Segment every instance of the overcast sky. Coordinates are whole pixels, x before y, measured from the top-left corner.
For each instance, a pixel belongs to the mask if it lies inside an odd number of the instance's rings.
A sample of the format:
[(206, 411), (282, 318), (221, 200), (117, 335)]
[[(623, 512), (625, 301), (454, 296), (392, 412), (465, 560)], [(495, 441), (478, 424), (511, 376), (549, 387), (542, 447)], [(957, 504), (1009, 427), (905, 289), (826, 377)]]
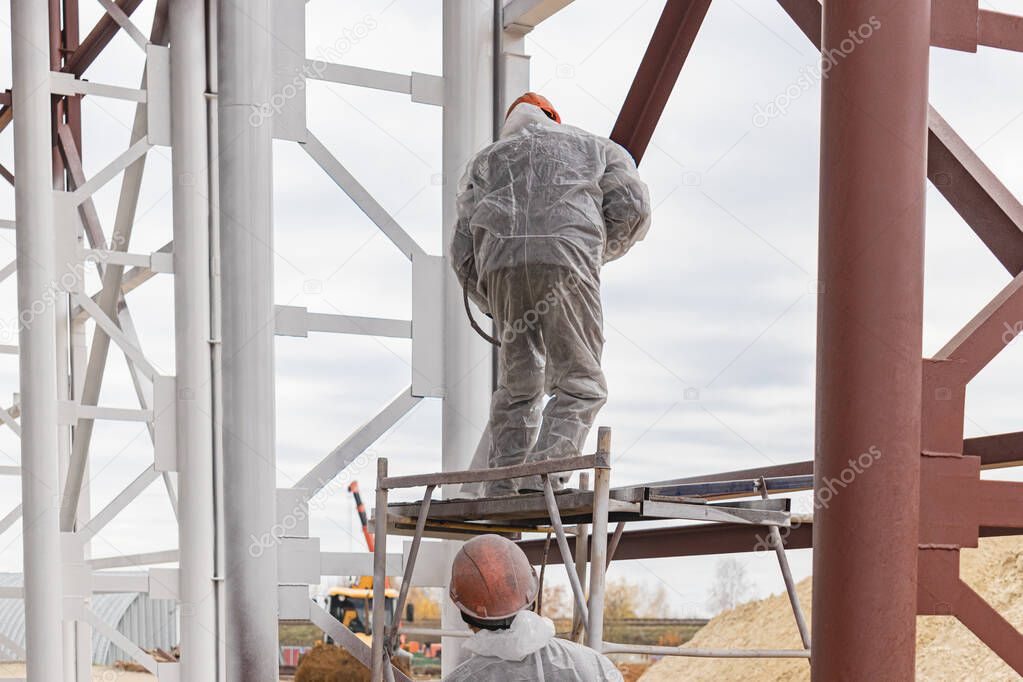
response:
[[(713, 5), (641, 167), (656, 209), (648, 238), (603, 273), (610, 399), (597, 422), (614, 427), (614, 485), (812, 458), (816, 294), (819, 83), (811, 81), (778, 118), (757, 121), (756, 112), (805, 79), (819, 54), (774, 2), (718, 0)], [(323, 312), (407, 318), (411, 315), (409, 263), (294, 142), (275, 145), (276, 302)], [(311, 82), (308, 126), (430, 253), (440, 254), (441, 116), (439, 108), (410, 102), (407, 96)], [(409, 342), (315, 334), (306, 339), (277, 339), (278, 482), (287, 487), (410, 382)], [(578, 0), (527, 36), (533, 87), (554, 101), (565, 122), (608, 135), (664, 3)], [(1011, 190), (1023, 191), (1023, 92), (1016, 85), (1021, 56), (983, 48), (977, 55), (932, 49), (931, 101)], [(415, 0), (313, 1), (308, 4), (308, 56), (403, 73), (441, 73), (441, 2)], [(1010, 279), (1004, 270), (936, 191), (928, 194), (925, 353), (933, 353)], [(142, 425), (103, 422), (96, 425), (90, 474), (94, 507), (99, 508), (151, 463), (151, 448)], [(96, 538), (95, 556), (173, 548), (178, 536), (165, 492), (157, 482)], [(1018, 378), (1023, 365), (1018, 346), (1005, 352), (971, 384), (967, 412), (967, 436), (1018, 430)], [(440, 468), (440, 403), (426, 400), (370, 450), (399, 474)], [(677, 614), (703, 614), (715, 558), (616, 563), (609, 574), (667, 586)], [(172, 281), (162, 274), (128, 297), (146, 354), (162, 372), (173, 374)], [(168, 148), (150, 153), (131, 251), (155, 251), (172, 237)], [(127, 147), (132, 106), (91, 96), (84, 103), (86, 171), (91, 176)], [(339, 489), (313, 519), (312, 530), (327, 551), (363, 548), (348, 495)], [(137, 87), (143, 53), (122, 33), (88, 73), (91, 80)], [(101, 404), (132, 408), (134, 399), (122, 357), (112, 351)], [(783, 587), (773, 556), (741, 556), (760, 595)], [(20, 567), (20, 524), (0, 536), (0, 570)], [(8, 406), (18, 385), (16, 357), (0, 355), (0, 403)], [(109, 235), (119, 186), (115, 180), (95, 196), (102, 224)], [(13, 322), (17, 314), (13, 277), (0, 285), (0, 318)], [(18, 462), (18, 441), (5, 428), (0, 433), (0, 464)], [(18, 479), (0, 479), (1, 517), (20, 497)], [(14, 218), (13, 191), (0, 183), (0, 219)], [(810, 571), (810, 551), (790, 552), (797, 578)], [(0, 234), (0, 266), (14, 258), (13, 233)], [(0, 50), (0, 87), (10, 84), (10, 47)], [(13, 166), (11, 131), (0, 136), (0, 162)], [(82, 26), (93, 25), (101, 5), (84, 2)], [(375, 469), (371, 460), (356, 476), (370, 490)], [(135, 14), (147, 33), (153, 1)], [(0, 0), (0, 21), (8, 31), (10, 0)], [(1015, 3), (1002, 0), (981, 6), (1009, 12)]]

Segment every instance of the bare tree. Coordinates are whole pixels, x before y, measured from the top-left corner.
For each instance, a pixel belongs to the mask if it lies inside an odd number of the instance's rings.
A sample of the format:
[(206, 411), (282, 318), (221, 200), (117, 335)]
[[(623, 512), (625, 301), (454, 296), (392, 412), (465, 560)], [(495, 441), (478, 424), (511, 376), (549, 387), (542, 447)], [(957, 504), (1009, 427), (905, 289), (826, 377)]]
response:
[(741, 562), (734, 558), (726, 558), (718, 561), (716, 567), (715, 579), (710, 591), (708, 605), (711, 611), (716, 614), (733, 608), (749, 600), (753, 594), (753, 585), (747, 575), (745, 567)]
[(666, 618), (672, 615), (671, 601), (665, 583), (654, 583), (639, 581), (634, 582), (624, 578), (617, 578), (607, 581), (605, 591), (605, 616), (609, 619), (640, 618)]
[(557, 619), (570, 618), (572, 615), (572, 601), (569, 590), (564, 584), (550, 582), (546, 582), (543, 587), (542, 610), (542, 615), (552, 619)]

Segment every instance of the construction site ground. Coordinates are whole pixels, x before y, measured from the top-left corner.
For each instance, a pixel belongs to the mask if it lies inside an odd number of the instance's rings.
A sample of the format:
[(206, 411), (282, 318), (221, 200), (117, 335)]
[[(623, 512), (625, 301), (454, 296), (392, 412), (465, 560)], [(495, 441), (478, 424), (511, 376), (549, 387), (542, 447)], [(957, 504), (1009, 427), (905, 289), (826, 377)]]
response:
[[(1006, 682), (1020, 679), (1009, 667), (954, 618), (930, 616), (917, 618), (917, 681), (922, 682)], [(800, 641), (787, 597), (782, 593), (763, 600), (748, 603), (714, 617), (687, 645), (697, 647), (800, 648)], [(962, 551), (961, 577), (1016, 628), (1023, 629), (1023, 537), (981, 539), (979, 549)], [(810, 679), (808, 661), (788, 659), (737, 659), (729, 660), (668, 657), (651, 666), (641, 678), (641, 682), (665, 682), (684, 679), (688, 682), (717, 682), (721, 680), (753, 679), (792, 682)], [(811, 604), (811, 577), (798, 584), (800, 600), (809, 619)]]

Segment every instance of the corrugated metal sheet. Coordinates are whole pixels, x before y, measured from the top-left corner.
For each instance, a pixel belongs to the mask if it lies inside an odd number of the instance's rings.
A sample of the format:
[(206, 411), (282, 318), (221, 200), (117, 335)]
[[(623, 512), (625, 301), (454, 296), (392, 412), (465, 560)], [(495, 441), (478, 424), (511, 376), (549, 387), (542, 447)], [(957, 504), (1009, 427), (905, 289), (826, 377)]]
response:
[[(170, 600), (152, 600), (148, 595), (139, 593), (112, 593), (94, 595), (91, 606), (100, 619), (112, 626), (143, 648), (162, 648), (168, 651), (178, 643), (176, 604)], [(22, 599), (0, 599), (0, 633), (24, 648), (25, 642), (24, 606)], [(118, 659), (128, 659), (128, 655), (105, 638), (94, 632), (92, 646), (94, 663), (109, 665)], [(22, 574), (0, 573), (0, 587), (22, 586)], [(0, 661), (16, 661), (22, 658), (0, 643)]]

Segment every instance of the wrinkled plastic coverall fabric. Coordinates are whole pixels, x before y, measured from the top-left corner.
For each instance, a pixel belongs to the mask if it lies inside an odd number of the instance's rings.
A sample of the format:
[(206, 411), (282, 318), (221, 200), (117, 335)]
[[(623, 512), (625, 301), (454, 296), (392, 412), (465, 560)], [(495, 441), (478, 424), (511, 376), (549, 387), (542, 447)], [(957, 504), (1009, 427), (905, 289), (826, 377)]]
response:
[(479, 631), (465, 642), (463, 649), (474, 655), (460, 665), (446, 678), (444, 682), (518, 682), (541, 680), (545, 682), (620, 682), (624, 679), (609, 659), (588, 648), (576, 643), (556, 638), (553, 622), (530, 611), (522, 611), (515, 618), (510, 629), (501, 631)]
[[(482, 150), (468, 165), (457, 199), (459, 221), (451, 245), (451, 263), (473, 301), (494, 319), (500, 346), (498, 384), (492, 398), (490, 420), (473, 465), (485, 450), (490, 468), (579, 455), (598, 411), (607, 399), (607, 389), (600, 363), (604, 340), (600, 294), (600, 267), (621, 256), (646, 235), (650, 222), (650, 196), (629, 153), (616, 143), (574, 127), (553, 122), (535, 105), (520, 104), (510, 113), (498, 141)], [(516, 483), (499, 480), (485, 490), (491, 495), (514, 493)], [(544, 395), (551, 396), (541, 415)]]

